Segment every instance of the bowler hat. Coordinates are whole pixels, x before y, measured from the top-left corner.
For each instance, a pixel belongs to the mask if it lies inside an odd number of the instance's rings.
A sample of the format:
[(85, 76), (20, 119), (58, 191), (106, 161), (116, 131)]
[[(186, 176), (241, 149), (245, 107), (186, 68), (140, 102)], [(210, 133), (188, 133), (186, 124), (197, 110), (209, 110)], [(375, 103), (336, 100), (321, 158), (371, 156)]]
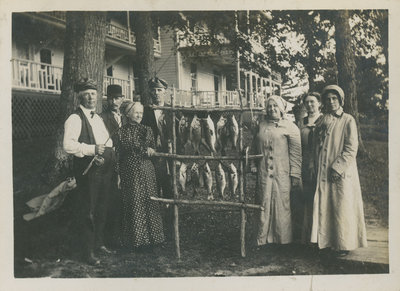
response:
[(74, 88), (76, 93), (90, 89), (97, 90), (97, 84), (94, 80), (87, 78), (82, 78), (75, 84)]
[(157, 77), (156, 77), (149, 79), (148, 84), (149, 88), (162, 88), (167, 89), (168, 87), (168, 83), (164, 80)]
[(333, 92), (337, 94), (339, 98), (339, 101), (342, 107), (344, 103), (344, 96), (345, 98), (344, 91), (339, 86), (335, 85), (329, 85), (325, 87), (324, 88), (322, 92), (322, 96), (324, 100), (328, 92)]
[(113, 98), (124, 97), (124, 95), (122, 93), (122, 87), (120, 85), (112, 84), (107, 86), (107, 98)]

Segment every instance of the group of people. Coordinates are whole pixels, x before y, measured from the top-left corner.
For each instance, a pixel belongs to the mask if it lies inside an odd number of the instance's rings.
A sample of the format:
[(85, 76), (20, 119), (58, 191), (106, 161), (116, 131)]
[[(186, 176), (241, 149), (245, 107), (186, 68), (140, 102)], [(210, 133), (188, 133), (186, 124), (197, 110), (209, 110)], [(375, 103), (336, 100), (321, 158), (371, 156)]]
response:
[(321, 249), (334, 251), (338, 256), (347, 255), (351, 250), (367, 246), (366, 231), (361, 190), (359, 180), (356, 159), (358, 147), (358, 134), (355, 119), (343, 111), (344, 93), (338, 85), (329, 85), (324, 88), (321, 95), (315, 91), (305, 95), (302, 100), (308, 114), (297, 125), (285, 118), (285, 102), (281, 97), (273, 96), (266, 99), (266, 115), (259, 123), (252, 145), (252, 151), (256, 154), (263, 154), (263, 158), (251, 164), (251, 171), (257, 174), (257, 201), (264, 209), (257, 218), (258, 223), (256, 241), (257, 248), (271, 243), (284, 244), (294, 242), (315, 243)]
[[(367, 245), (362, 199), (356, 162), (358, 143), (357, 127), (353, 117), (343, 112), (344, 91), (336, 85), (328, 85), (321, 94), (313, 92), (304, 96), (303, 103), (309, 114), (297, 124), (285, 118), (285, 102), (281, 97), (273, 96), (266, 99), (265, 116), (259, 123), (253, 139), (252, 150), (253, 154), (262, 154), (263, 158), (250, 165), (251, 172), (257, 173), (257, 189), (256, 202), (264, 208), (259, 212), (256, 239), (256, 245), (260, 247), (270, 243), (287, 244), (300, 239), (304, 242), (316, 243), (320, 249), (330, 248), (342, 255), (349, 251)], [(73, 155), (73, 172), (77, 182), (79, 227), (84, 244), (84, 259), (91, 264), (101, 263), (95, 253), (100, 252), (111, 254), (115, 252), (109, 245), (134, 249), (162, 244), (172, 233), (171, 210), (165, 212), (163, 217), (159, 203), (151, 200), (150, 196), (172, 198), (172, 163), (153, 155), (157, 152), (171, 153), (172, 121), (168, 113), (145, 106), (137, 101), (123, 101), (122, 88), (118, 85), (108, 85), (107, 90), (108, 108), (100, 115), (96, 114), (97, 98), (97, 84), (88, 78), (77, 83), (75, 88), (81, 105), (66, 119), (63, 144), (65, 152)], [(168, 85), (163, 79), (153, 78), (149, 82), (153, 105), (164, 105), (165, 91)], [(325, 113), (320, 113), (323, 106)]]
[[(171, 175), (168, 163), (153, 156), (155, 152), (168, 152), (169, 148), (167, 134), (170, 132), (167, 119), (162, 111), (143, 106), (140, 102), (124, 101), (121, 85), (108, 85), (107, 90), (108, 108), (101, 115), (96, 114), (97, 98), (97, 85), (93, 80), (85, 79), (77, 83), (75, 87), (80, 104), (76, 111), (65, 121), (63, 145), (65, 151), (73, 156), (73, 173), (77, 181), (78, 201), (77, 206), (78, 226), (83, 242), (83, 258), (89, 264), (99, 264), (98, 252), (109, 254), (116, 253), (110, 246), (132, 249), (147, 248), (161, 244), (170, 233), (164, 233), (162, 214), (159, 203), (151, 201), (150, 196), (172, 198)], [(152, 104), (163, 105), (167, 83), (160, 79), (154, 78), (149, 81), (149, 86), (152, 96)], [(171, 211), (167, 211), (166, 220), (171, 219)]]

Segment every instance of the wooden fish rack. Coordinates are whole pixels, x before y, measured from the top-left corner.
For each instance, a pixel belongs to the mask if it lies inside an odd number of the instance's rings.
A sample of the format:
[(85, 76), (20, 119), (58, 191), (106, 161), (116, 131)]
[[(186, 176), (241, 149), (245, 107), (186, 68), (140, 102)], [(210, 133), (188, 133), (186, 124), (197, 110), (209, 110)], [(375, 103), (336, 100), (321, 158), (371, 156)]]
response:
[[(239, 142), (239, 146), (238, 155), (230, 156), (180, 155), (176, 153), (176, 124), (172, 121), (172, 153), (156, 153), (154, 156), (172, 160), (173, 164), (172, 170), (173, 186), (174, 199), (168, 199), (155, 197), (151, 197), (152, 200), (173, 205), (174, 213), (174, 232), (176, 256), (179, 260), (181, 258), (180, 245), (179, 220), (179, 205), (195, 205), (218, 206), (225, 206), (229, 207), (240, 208), (241, 214), (240, 239), (241, 245), (241, 256), (246, 257), (245, 239), (246, 223), (246, 209), (264, 210), (262, 206), (254, 204), (246, 204), (245, 201), (244, 183), (245, 179), (245, 160), (258, 159), (263, 157), (263, 155), (249, 155), (247, 156), (243, 154), (243, 112), (253, 111), (257, 113), (266, 109), (258, 107), (246, 107), (242, 105), (236, 106), (214, 107), (203, 106), (189, 107), (175, 106), (175, 89), (171, 96), (171, 103), (167, 106), (160, 106), (150, 105), (151, 108), (156, 109), (170, 111), (172, 120), (175, 121), (177, 111), (184, 112), (239, 112), (239, 134), (238, 138)], [(180, 199), (177, 184), (176, 160), (235, 160), (239, 161), (239, 169), (238, 173), (239, 183), (239, 202), (217, 201), (191, 200), (186, 200)]]

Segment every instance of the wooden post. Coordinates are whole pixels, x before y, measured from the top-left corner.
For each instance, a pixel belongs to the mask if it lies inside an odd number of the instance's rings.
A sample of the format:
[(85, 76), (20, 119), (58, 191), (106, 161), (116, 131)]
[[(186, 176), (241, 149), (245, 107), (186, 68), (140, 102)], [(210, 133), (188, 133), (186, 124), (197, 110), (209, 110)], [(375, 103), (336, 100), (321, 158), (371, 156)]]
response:
[[(246, 256), (245, 239), (246, 214), (245, 208), (241, 208), (241, 225), (240, 230), (241, 252), (241, 256), (244, 257)], [(239, 159), (239, 202), (244, 203), (245, 199), (244, 192), (244, 176), (245, 174), (244, 163), (243, 159)], [(243, 115), (244, 114), (240, 113), (239, 120), (239, 153), (243, 155)]]
[[(179, 208), (178, 204), (174, 204), (174, 229), (175, 243), (176, 255), (178, 259), (179, 261), (181, 257), (180, 253), (179, 236)], [(172, 153), (176, 155), (176, 128), (175, 117), (176, 115), (174, 109), (172, 112), (172, 135), (173, 133), (172, 139), (173, 137), (172, 144)], [(172, 163), (172, 171), (174, 199), (179, 199), (179, 194), (177, 189), (176, 176), (176, 160), (174, 159)], [(173, 109), (175, 106), (175, 98), (176, 92), (174, 86), (173, 90), (173, 94), (171, 97), (171, 105)]]

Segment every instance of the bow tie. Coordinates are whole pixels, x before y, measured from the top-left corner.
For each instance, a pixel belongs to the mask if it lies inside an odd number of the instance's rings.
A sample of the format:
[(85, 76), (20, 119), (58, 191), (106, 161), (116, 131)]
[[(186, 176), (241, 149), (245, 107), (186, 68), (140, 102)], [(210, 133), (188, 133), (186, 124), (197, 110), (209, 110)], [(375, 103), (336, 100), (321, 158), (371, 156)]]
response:
[(92, 119), (94, 116), (95, 112), (94, 111), (90, 111), (91, 117)]

